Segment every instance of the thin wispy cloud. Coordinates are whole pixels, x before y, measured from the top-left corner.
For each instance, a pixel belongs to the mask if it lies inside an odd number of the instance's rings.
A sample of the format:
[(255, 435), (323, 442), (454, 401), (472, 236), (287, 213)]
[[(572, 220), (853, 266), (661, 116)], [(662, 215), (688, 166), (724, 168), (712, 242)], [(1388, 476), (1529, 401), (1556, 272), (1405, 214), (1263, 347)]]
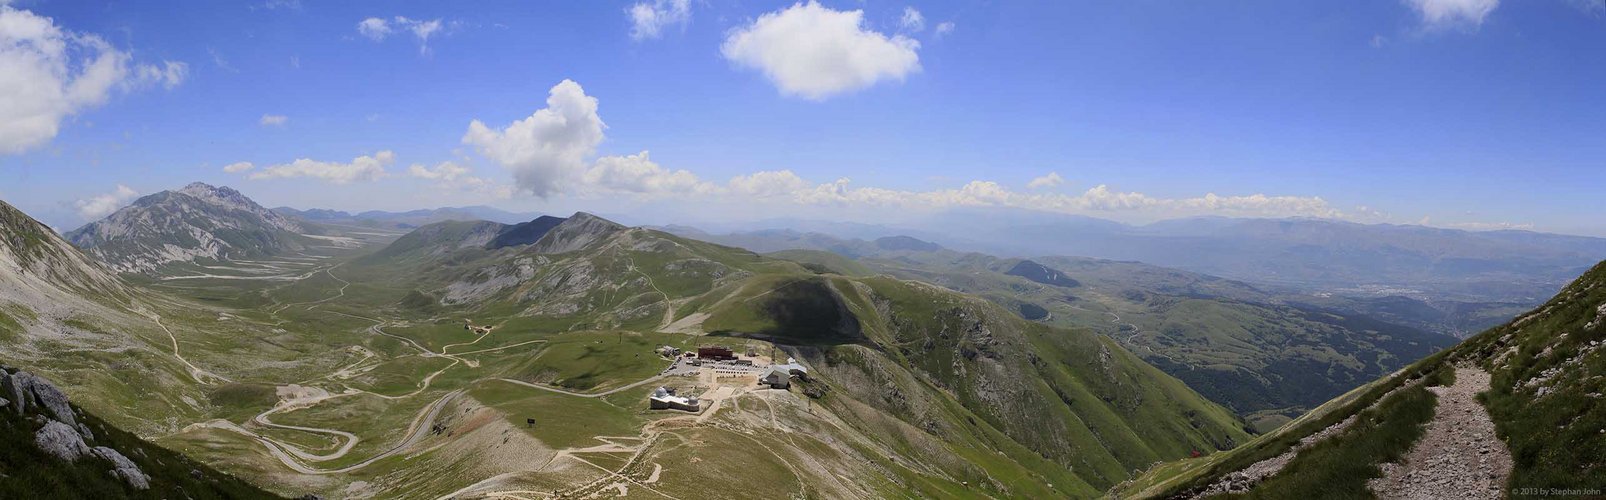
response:
[(1459, 29), (1476, 30), (1484, 23), (1486, 19), (1499, 5), (1500, 0), (1404, 0), (1405, 4), (1412, 8), (1420, 17), (1423, 26), (1431, 30)]
[(430, 53), (429, 43), (432, 38), (459, 24), (455, 22), (447, 22), (440, 19), (414, 19), (403, 16), (396, 16), (389, 19), (374, 17), (365, 18), (357, 23), (356, 28), (358, 34), (375, 42), (382, 42), (393, 35), (401, 33), (410, 34), (418, 41), (420, 55), (426, 55)]
[(925, 18), (921, 12), (913, 7), (905, 7), (899, 25), (905, 31), (917, 33), (923, 31), (926, 26), (926, 22)]
[(653, 0), (655, 1), (636, 3), (626, 11), (632, 26), (629, 34), (633, 40), (639, 41), (660, 38), (666, 28), (676, 26), (685, 27), (691, 19), (691, 5), (690, 0)]

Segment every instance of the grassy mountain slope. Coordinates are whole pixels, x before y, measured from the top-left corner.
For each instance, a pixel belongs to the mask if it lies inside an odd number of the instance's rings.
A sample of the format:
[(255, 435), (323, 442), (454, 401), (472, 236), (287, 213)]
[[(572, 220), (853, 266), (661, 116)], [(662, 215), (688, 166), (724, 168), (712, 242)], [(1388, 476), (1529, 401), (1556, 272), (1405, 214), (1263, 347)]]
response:
[[(1606, 353), (1601, 352), (1606, 342), (1606, 262), (1584, 274), (1539, 308), (1334, 400), (1276, 432), (1260, 437), (1243, 447), (1205, 459), (1183, 461), (1160, 466), (1116, 491), (1122, 496), (1147, 497), (1178, 495), (1201, 488), (1226, 474), (1291, 449), (1295, 442), (1364, 410), (1377, 422), (1406, 417), (1418, 406), (1389, 400), (1410, 397), (1404, 394), (1385, 395), (1416, 380), (1427, 378), (1429, 384), (1443, 383), (1442, 377), (1456, 364), (1475, 365), (1493, 374), (1489, 389), (1478, 398), (1487, 408), (1500, 436), (1513, 453), (1513, 468), (1505, 490), (1509, 495), (1527, 488), (1601, 490), (1606, 488), (1606, 436), (1597, 431), (1606, 425), (1606, 406), (1599, 403), (1606, 390)], [(1392, 432), (1373, 425), (1353, 428), (1298, 454), (1295, 460), (1319, 461), (1323, 450), (1353, 448), (1355, 443), (1379, 438), (1374, 434)], [(1286, 494), (1316, 494), (1315, 486), (1281, 480), (1278, 475), (1267, 480), (1264, 487), (1277, 487)], [(1348, 473), (1347, 479), (1377, 475), (1376, 465), (1388, 458), (1376, 455)], [(1390, 447), (1396, 450), (1407, 448), (1413, 438)]]
[[(844, 386), (854, 399), (904, 419), (906, 423), (939, 436), (994, 432), (1050, 461), (1066, 465), (1087, 484), (1100, 490), (1127, 477), (1128, 471), (1168, 457), (1233, 447), (1247, 436), (1234, 416), (1132, 356), (1113, 342), (1086, 331), (1060, 329), (1027, 322), (989, 302), (928, 285), (885, 277), (855, 279), (839, 276), (778, 276), (754, 281), (716, 305), (703, 327), (718, 334), (755, 337), (787, 344), (807, 345), (806, 357), (823, 370), (826, 380), (858, 382)], [(918, 382), (888, 386), (886, 379)]]

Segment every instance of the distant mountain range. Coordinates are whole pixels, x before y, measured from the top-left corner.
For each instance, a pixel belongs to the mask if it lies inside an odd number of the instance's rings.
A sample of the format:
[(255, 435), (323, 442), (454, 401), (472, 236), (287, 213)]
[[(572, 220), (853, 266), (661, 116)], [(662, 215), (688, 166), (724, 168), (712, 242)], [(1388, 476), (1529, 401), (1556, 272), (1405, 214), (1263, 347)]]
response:
[(380, 226), (401, 229), (407, 229), (443, 221), (473, 221), (482, 220), (507, 224), (517, 224), (537, 218), (540, 214), (510, 212), (486, 206), (471, 206), (469, 207), (448, 207), (397, 212), (381, 211), (367, 211), (356, 213), (326, 209), (314, 209), (300, 210), (289, 207), (278, 207), (271, 210), (285, 216), (318, 223), (363, 226)]
[(1322, 219), (1226, 219), (1222, 217), (1200, 217), (1134, 225), (1070, 215), (1028, 215), (1015, 212), (953, 212), (937, 222), (914, 226), (955, 240), (951, 246), (1021, 256), (1074, 256), (1132, 260), (1271, 285), (1354, 294), (1405, 294), (1409, 296), (1476, 301), (1518, 301), (1537, 304), (1606, 255), (1606, 239), (1527, 232), (1477, 232), (1385, 223), (1359, 223)]
[(1324, 292), (1355, 296), (1407, 295), (1422, 300), (1449, 300), (1535, 304), (1550, 296), (1569, 280), (1606, 257), (1606, 239), (1519, 231), (1470, 231), (1409, 225), (1369, 224), (1310, 218), (1268, 219), (1201, 217), (1132, 225), (1092, 217), (1011, 210), (952, 210), (921, 220), (893, 225), (838, 224), (790, 219), (722, 226), (729, 232), (721, 237), (735, 245), (741, 236), (790, 230), (859, 240), (906, 234), (952, 248), (1008, 256), (1078, 256), (1142, 262), (1306, 292)]

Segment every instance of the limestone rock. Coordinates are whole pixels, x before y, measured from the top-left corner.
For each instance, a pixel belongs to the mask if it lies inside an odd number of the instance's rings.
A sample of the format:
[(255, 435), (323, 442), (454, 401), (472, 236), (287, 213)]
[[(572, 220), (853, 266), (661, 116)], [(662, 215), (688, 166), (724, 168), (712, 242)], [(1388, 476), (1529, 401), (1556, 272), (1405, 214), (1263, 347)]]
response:
[(92, 451), (94, 455), (114, 463), (114, 468), (111, 473), (127, 482), (132, 487), (139, 490), (149, 489), (149, 476), (142, 471), (138, 466), (125, 456), (116, 450), (108, 447), (94, 447)]
[(19, 371), (5, 376), (5, 380), (0, 382), (4, 387), (4, 393), (16, 402), (18, 414), (26, 414), (31, 402), (46, 409), (54, 419), (75, 428), (77, 423), (71, 407), (68, 403), (68, 397), (48, 381), (25, 371)]
[(22, 372), (17, 375), (7, 374), (0, 370), (0, 390), (3, 390), (5, 395), (9, 396), (12, 400), (16, 401), (16, 411), (20, 414), (25, 413), (27, 408), (27, 393), (22, 385), (22, 381), (18, 377)]
[(42, 450), (54, 456), (70, 462), (91, 453), (90, 449), (84, 442), (81, 436), (72, 428), (60, 422), (51, 420), (46, 422), (44, 426), (35, 433), (35, 444)]

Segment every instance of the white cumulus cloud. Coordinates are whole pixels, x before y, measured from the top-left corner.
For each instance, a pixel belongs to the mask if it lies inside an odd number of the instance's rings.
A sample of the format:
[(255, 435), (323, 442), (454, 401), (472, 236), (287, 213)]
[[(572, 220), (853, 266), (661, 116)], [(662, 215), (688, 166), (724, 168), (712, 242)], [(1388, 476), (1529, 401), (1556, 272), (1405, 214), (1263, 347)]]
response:
[(934, 29), (934, 37), (940, 38), (952, 33), (955, 30), (956, 26), (954, 22), (941, 22)]
[(780, 11), (764, 14), (750, 24), (732, 31), (721, 46), (722, 56), (738, 65), (759, 70), (784, 94), (819, 100), (843, 93), (862, 89), (883, 81), (903, 81), (908, 75), (921, 70), (918, 56), (919, 42), (901, 34), (890, 36), (865, 28), (862, 10), (835, 11), (812, 0), (806, 4), (799, 3)]
[(650, 160), (648, 151), (643, 151), (636, 155), (603, 157), (597, 160), (585, 173), (582, 179), (586, 187), (599, 190), (654, 195), (676, 193), (695, 193), (708, 192), (714, 188), (687, 170), (669, 170)]
[(254, 169), (255, 165), (250, 162), (236, 162), (223, 167), (222, 170), (227, 173), (242, 173)]
[(1468, 29), (1475, 29), (1482, 25), (1487, 16), (1499, 6), (1499, 0), (1404, 0), (1405, 4), (1415, 10), (1421, 17), (1423, 25), (1431, 29), (1459, 28)]
[(751, 174), (733, 177), (728, 183), (729, 189), (736, 194), (760, 198), (766, 198), (789, 195), (812, 187), (809, 183), (790, 170), (762, 171)]
[(139, 196), (138, 192), (125, 185), (118, 185), (114, 191), (84, 199), (75, 200), (74, 206), (79, 215), (86, 220), (98, 220), (125, 206)]
[(259, 124), (265, 126), (281, 126), (287, 123), (288, 117), (284, 115), (280, 115), (264, 114), (259, 120)]
[(653, 0), (655, 1), (637, 3), (627, 10), (632, 26), (630, 33), (631, 38), (638, 41), (659, 38), (664, 28), (676, 25), (684, 26), (690, 19), (691, 9), (690, 0)]
[(181, 62), (168, 61), (158, 65), (135, 64), (130, 53), (116, 48), (96, 34), (72, 32), (57, 25), (53, 19), (15, 8), (0, 2), (0, 155), (21, 153), (43, 145), (56, 137), (65, 118), (104, 104), (115, 90), (130, 92), (157, 85), (172, 88), (183, 82), (188, 74), (188, 66)]
[(1035, 178), (1028, 182), (1027, 187), (1030, 189), (1042, 189), (1058, 187), (1066, 181), (1056, 172), (1051, 172), (1045, 175)]
[(603, 139), (605, 125), (598, 114), (598, 101), (585, 93), (579, 84), (571, 80), (564, 80), (549, 90), (545, 108), (522, 120), (516, 121), (500, 129), (494, 129), (477, 120), (472, 121), (461, 142), (474, 148), (479, 154), (505, 167), (513, 174), (517, 187), (541, 197), (553, 195), (576, 180), (587, 169), (586, 161)]
[(248, 179), (255, 180), (287, 178), (312, 178), (336, 184), (347, 184), (352, 182), (377, 180), (386, 176), (385, 167), (394, 162), (395, 156), (393, 152), (386, 150), (370, 156), (361, 156), (347, 163), (319, 161), (302, 158), (286, 164), (268, 166), (257, 172), (250, 175)]

